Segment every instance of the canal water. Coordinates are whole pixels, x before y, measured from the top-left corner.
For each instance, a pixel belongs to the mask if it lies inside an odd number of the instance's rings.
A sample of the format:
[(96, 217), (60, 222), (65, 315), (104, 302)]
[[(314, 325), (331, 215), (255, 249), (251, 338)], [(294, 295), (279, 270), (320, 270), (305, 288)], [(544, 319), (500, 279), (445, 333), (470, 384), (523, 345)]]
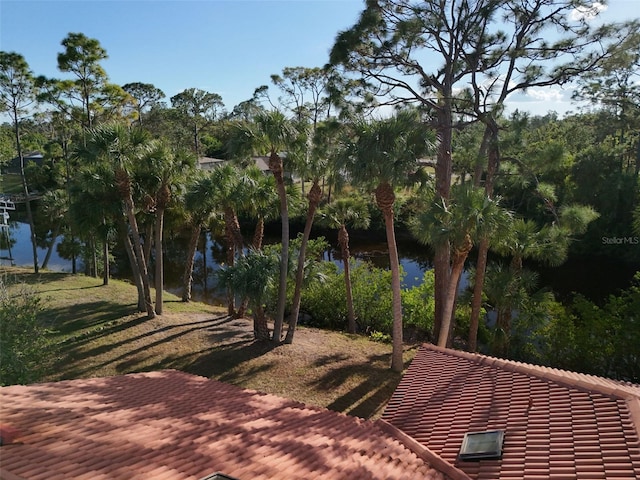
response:
[[(562, 266), (554, 268), (532, 266), (540, 275), (540, 287), (549, 287), (560, 298), (565, 298), (575, 291), (597, 302), (629, 286), (635, 272), (639, 270), (640, 266), (627, 263), (608, 257), (591, 257), (585, 258), (571, 258)], [(224, 301), (224, 295), (215, 288), (215, 272), (224, 261), (225, 255), (223, 246), (208, 235), (202, 234), (194, 267), (193, 299), (219, 305)], [(398, 247), (401, 265), (405, 273), (403, 286), (409, 288), (421, 283), (424, 272), (432, 268), (432, 253), (429, 248), (418, 244), (410, 239), (399, 236)], [(181, 295), (182, 279), (186, 257), (187, 240), (168, 231), (166, 237), (165, 286), (168, 291)], [(388, 251), (383, 237), (368, 234), (351, 234), (351, 254), (357, 260), (366, 260), (381, 268), (388, 268)], [(30, 268), (33, 264), (28, 223), (12, 221), (8, 231), (12, 241), (11, 250), (14, 265)], [(332, 246), (324, 252), (324, 259), (333, 261), (341, 268), (342, 264), (334, 233), (329, 232), (326, 238)], [(60, 257), (55, 248), (47, 268), (52, 271), (71, 272), (71, 262)], [(11, 261), (7, 260), (8, 252), (4, 239), (0, 239), (0, 265), (11, 265)], [(127, 265), (121, 262), (114, 269), (114, 275), (126, 278)], [(41, 265), (46, 253), (46, 249), (38, 248), (38, 258)], [(459, 288), (464, 289), (468, 284), (468, 276), (465, 271)], [(276, 242), (278, 238), (266, 236), (265, 242)], [(83, 271), (80, 264), (77, 271)]]

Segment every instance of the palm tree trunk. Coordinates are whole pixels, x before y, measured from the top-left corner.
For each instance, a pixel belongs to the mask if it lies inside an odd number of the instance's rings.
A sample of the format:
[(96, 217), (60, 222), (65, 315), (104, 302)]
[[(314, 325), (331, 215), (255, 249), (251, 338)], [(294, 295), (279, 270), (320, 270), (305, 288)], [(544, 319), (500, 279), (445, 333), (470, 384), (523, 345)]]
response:
[(191, 300), (191, 296), (193, 277), (193, 271), (197, 246), (201, 231), (200, 225), (199, 224), (192, 227), (187, 257), (183, 278), (183, 285), (182, 302), (188, 302)]
[(149, 265), (151, 264), (151, 253), (153, 245), (154, 227), (153, 222), (148, 222), (145, 226), (144, 245), (143, 243), (144, 256), (146, 264)]
[(105, 236), (103, 240), (103, 287), (109, 284), (110, 269), (109, 266), (109, 249), (108, 236), (105, 231)]
[(118, 216), (118, 229), (129, 260), (132, 271), (132, 275), (138, 292), (138, 305), (137, 307), (139, 311), (145, 311), (144, 292), (141, 275), (130, 238), (128, 232), (127, 224), (122, 216)]
[(442, 317), (443, 321), (440, 330), (438, 338), (438, 346), (442, 347), (446, 347), (452, 322), (452, 318), (459, 280), (463, 270), (465, 261), (472, 247), (471, 239), (468, 234), (465, 239), (465, 245), (460, 249), (454, 253), (445, 302), (443, 308)]
[(264, 309), (262, 305), (255, 305), (254, 307), (255, 311), (253, 316), (254, 320), (254, 338), (259, 341), (269, 340), (269, 332)]
[[(225, 229), (226, 253), (226, 261), (228, 266), (231, 267), (235, 264), (235, 242), (232, 224), (232, 219), (230, 215), (229, 209), (225, 209), (224, 215)], [(227, 287), (226, 297), (227, 295), (227, 308), (229, 316), (236, 316), (235, 303), (235, 295), (231, 287)]]
[(322, 194), (318, 179), (314, 179), (313, 184), (308, 194), (309, 205), (299, 253), (296, 274), (294, 295), (292, 305), (292, 310), (289, 319), (289, 323), (285, 343), (292, 343), (298, 319), (300, 309), (302, 286), (304, 278), (304, 268), (306, 256), (306, 250), (316, 210), (320, 202)]
[(393, 206), (395, 201), (395, 195), (392, 187), (388, 182), (383, 182), (377, 186), (375, 193), (377, 206), (381, 209), (384, 218), (386, 235), (389, 253), (390, 268), (392, 276), (392, 311), (393, 315), (392, 334), (392, 354), (391, 369), (400, 373), (403, 369), (403, 334), (401, 290), (399, 259), (397, 250), (397, 246), (395, 236)]
[(350, 275), (350, 265), (349, 236), (345, 225), (343, 224), (340, 229), (338, 235), (338, 242), (341, 247), (341, 251), (343, 262), (345, 281), (345, 287), (347, 307), (348, 332), (352, 334), (356, 334), (356, 320), (353, 302), (352, 285)]
[(148, 319), (155, 318), (156, 314), (151, 298), (150, 286), (149, 282), (148, 271), (140, 239), (139, 229), (135, 215), (134, 204), (130, 188), (125, 187), (129, 181), (127, 173), (119, 169), (116, 173), (116, 178), (124, 205), (125, 213), (127, 217), (133, 240), (133, 249), (140, 273), (143, 289), (145, 308)]
[(52, 253), (53, 249), (55, 245), (55, 242), (60, 233), (62, 223), (62, 219), (58, 222), (57, 222), (52, 233), (52, 240), (49, 246), (41, 267), (43, 270), (47, 269)]
[(254, 249), (259, 250), (262, 248), (262, 244), (264, 235), (264, 217), (259, 217), (255, 228), (254, 235), (252, 241), (252, 245)]
[(399, 261), (394, 229), (393, 211), (389, 212), (384, 212), (385, 223), (385, 227), (389, 249), (389, 254), (392, 277), (392, 296), (393, 323), (392, 330), (392, 358), (391, 369), (400, 373), (403, 369), (403, 333), (400, 276), (399, 269)]
[(288, 270), (289, 228), (289, 224), (287, 198), (283, 175), (282, 159), (272, 150), (269, 161), (269, 166), (274, 176), (280, 201), (281, 229), (281, 252), (280, 267), (279, 284), (277, 308), (276, 316), (274, 320), (273, 343), (280, 343), (286, 305), (286, 290)]
[(470, 322), (468, 342), (468, 350), (474, 353), (477, 349), (477, 337), (479, 326), (479, 320), (482, 303), (482, 294), (484, 286), (488, 256), (489, 242), (489, 238), (482, 238), (478, 248), (478, 256), (476, 266), (476, 270), (474, 288), (471, 306)]
[(156, 215), (155, 238), (154, 242), (155, 248), (155, 311), (158, 315), (162, 315), (163, 311), (163, 290), (164, 286), (163, 267), (163, 232), (164, 210), (164, 206), (158, 205), (156, 209)]

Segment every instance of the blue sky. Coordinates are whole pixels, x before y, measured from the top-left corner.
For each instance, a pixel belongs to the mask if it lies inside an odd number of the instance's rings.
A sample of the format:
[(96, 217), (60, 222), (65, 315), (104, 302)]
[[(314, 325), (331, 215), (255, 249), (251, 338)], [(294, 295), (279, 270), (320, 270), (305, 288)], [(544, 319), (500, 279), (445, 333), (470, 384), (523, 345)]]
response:
[[(0, 0), (0, 50), (19, 52), (24, 56), (35, 74), (58, 78), (66, 76), (57, 70), (56, 56), (62, 49), (60, 43), (69, 32), (81, 32), (100, 41), (110, 57), (103, 64), (112, 82), (122, 85), (131, 82), (152, 83), (170, 97), (187, 88), (195, 87), (220, 94), (228, 110), (238, 103), (249, 98), (258, 86), (270, 83), (270, 75), (281, 73), (283, 68), (296, 66), (313, 67), (325, 64), (337, 33), (353, 25), (364, 5), (363, 0), (77, 0)], [(553, 89), (547, 89), (512, 98), (511, 108), (520, 108), (540, 115), (552, 110), (562, 113), (574, 107), (569, 103), (570, 92)], [(640, 0), (610, 0), (608, 8), (602, 14), (603, 20), (620, 20), (640, 16)]]

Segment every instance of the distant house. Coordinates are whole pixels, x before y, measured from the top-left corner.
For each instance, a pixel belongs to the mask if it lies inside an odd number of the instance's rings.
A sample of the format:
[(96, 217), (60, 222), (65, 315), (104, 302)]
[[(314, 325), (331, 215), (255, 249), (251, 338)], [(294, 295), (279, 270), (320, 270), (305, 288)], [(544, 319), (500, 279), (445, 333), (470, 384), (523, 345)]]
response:
[[(640, 479), (640, 386), (593, 376), (424, 345), (420, 349), (386, 407), (382, 418), (465, 473), (474, 480), (571, 479)], [(502, 458), (468, 461), (460, 460), (459, 455), (465, 432), (503, 432)]]
[[(40, 152), (30, 152), (23, 155), (24, 159), (25, 167), (30, 163), (34, 163), (40, 166), (44, 163), (44, 155)], [(20, 174), (20, 157), (15, 157), (7, 162), (7, 163), (3, 169), (3, 173), (10, 174)]]
[(198, 160), (198, 168), (205, 171), (210, 171), (219, 166), (225, 163), (228, 160), (214, 158), (210, 157), (199, 157)]
[[(269, 156), (257, 156), (252, 158), (255, 162), (256, 166), (265, 174), (271, 174), (271, 170), (269, 166)], [(300, 180), (290, 171), (292, 170), (287, 170), (286, 153), (280, 153), (280, 157), (282, 158), (284, 166), (283, 177), (287, 179), (296, 180)]]
[[(202, 170), (208, 171), (212, 170), (218, 166), (222, 165), (229, 160), (227, 160), (208, 157), (200, 157), (198, 160), (198, 167)], [(256, 156), (251, 158), (257, 168), (265, 174), (272, 174), (269, 165), (269, 156)], [(283, 174), (285, 178), (293, 179), (294, 178), (291, 172), (285, 170)], [(283, 154), (283, 159), (287, 156)]]

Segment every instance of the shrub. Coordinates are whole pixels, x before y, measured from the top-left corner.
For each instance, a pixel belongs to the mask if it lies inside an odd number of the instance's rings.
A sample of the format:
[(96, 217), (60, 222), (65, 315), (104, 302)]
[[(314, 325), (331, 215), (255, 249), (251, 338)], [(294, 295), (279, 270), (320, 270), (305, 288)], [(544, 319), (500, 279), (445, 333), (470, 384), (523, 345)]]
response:
[(23, 384), (32, 382), (39, 379), (48, 360), (49, 342), (46, 335), (47, 331), (38, 319), (38, 313), (40, 309), (40, 298), (25, 286), (15, 286), (10, 290), (6, 278), (0, 278), (0, 385)]
[(433, 270), (429, 270), (424, 273), (422, 284), (416, 286), (402, 291), (403, 321), (405, 327), (414, 327), (423, 333), (428, 335), (432, 332), (435, 318), (435, 299), (434, 295), (435, 287), (435, 274)]
[[(354, 308), (358, 326), (361, 332), (371, 332), (376, 331), (388, 335), (391, 331), (392, 315), (391, 272), (384, 269), (377, 268), (367, 262), (360, 262), (352, 261), (351, 277)], [(330, 262), (324, 262), (332, 266), (326, 269), (324, 283), (317, 282), (309, 286), (303, 293), (301, 309), (311, 317), (309, 324), (322, 328), (339, 329), (346, 329), (347, 319), (347, 313), (344, 272), (338, 272), (338, 268)]]

